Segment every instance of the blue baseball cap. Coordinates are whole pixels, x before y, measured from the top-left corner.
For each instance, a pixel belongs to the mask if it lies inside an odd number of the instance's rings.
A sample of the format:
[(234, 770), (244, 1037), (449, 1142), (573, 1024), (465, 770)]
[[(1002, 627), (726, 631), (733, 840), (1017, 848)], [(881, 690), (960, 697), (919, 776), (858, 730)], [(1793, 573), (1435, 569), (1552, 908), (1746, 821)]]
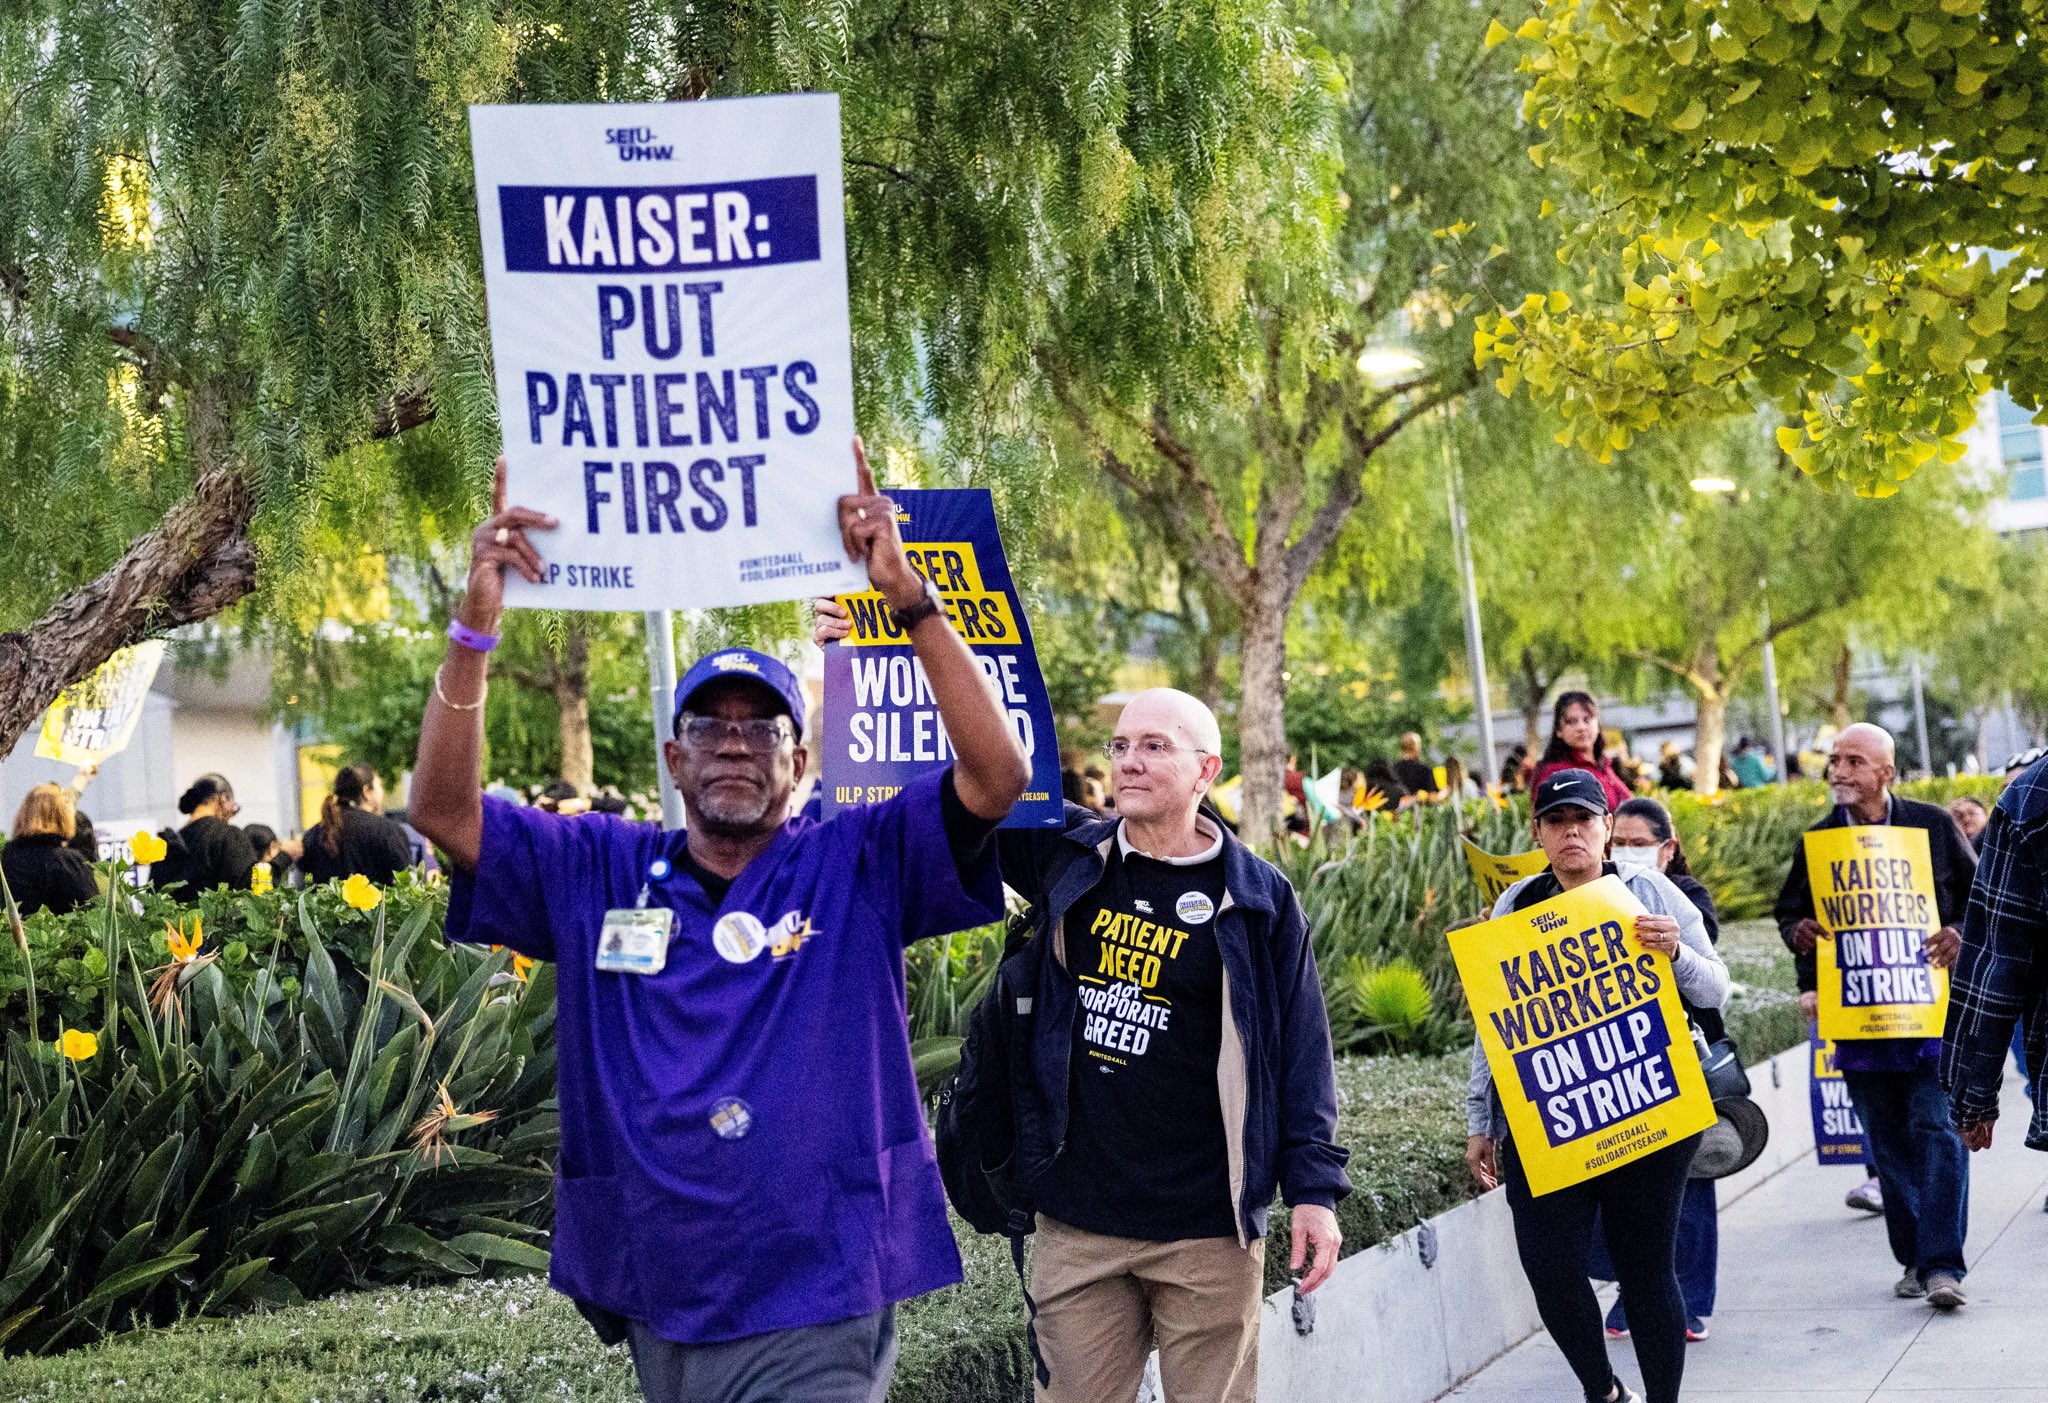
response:
[(758, 684), (785, 707), (800, 738), (806, 721), (804, 693), (797, 677), (787, 666), (769, 655), (747, 648), (729, 648), (712, 653), (698, 660), (678, 683), (674, 695), (674, 714), (679, 715), (688, 705), (695, 693), (711, 683), (737, 678)]

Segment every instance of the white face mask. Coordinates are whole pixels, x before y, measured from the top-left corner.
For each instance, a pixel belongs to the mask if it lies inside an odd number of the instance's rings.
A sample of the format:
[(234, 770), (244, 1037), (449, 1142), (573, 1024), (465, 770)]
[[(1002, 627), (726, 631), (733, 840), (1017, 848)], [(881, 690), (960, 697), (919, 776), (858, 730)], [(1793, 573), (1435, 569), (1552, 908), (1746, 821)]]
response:
[(1624, 877), (1639, 872), (1656, 870), (1660, 845), (1651, 847), (1615, 846), (1611, 849), (1611, 858)]

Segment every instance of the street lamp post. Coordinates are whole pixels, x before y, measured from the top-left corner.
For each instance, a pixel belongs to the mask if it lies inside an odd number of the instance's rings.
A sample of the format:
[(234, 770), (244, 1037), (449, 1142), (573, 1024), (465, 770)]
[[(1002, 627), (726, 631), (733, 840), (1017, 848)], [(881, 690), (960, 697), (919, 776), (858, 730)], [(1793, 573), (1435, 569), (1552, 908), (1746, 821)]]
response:
[(1442, 426), (1442, 445), (1455, 559), (1459, 577), (1468, 668), (1472, 684), (1481, 760), (1481, 772), (1477, 777), (1482, 787), (1492, 781), (1498, 764), (1490, 703), (1490, 690), (1476, 590), (1476, 582), (1462, 493), (1461, 476), (1447, 419)]
[(677, 680), (672, 612), (667, 610), (649, 610), (644, 615), (649, 674), (650, 699), (663, 827), (670, 830), (681, 828), (684, 820), (681, 798), (672, 781), (665, 758), (665, 743), (672, 738), (673, 717), (670, 709)]
[(1782, 784), (1790, 771), (1783, 711), (1780, 699), (1766, 580), (1760, 584), (1761, 605), (1762, 670), (1765, 699), (1770, 719), (1772, 744), (1777, 761), (1777, 778)]
[[(1461, 481), (1450, 430), (1449, 405), (1444, 405), (1439, 423), (1455, 561), (1458, 575), (1467, 659), (1473, 692), (1480, 761), (1479, 782), (1483, 788), (1496, 774), (1497, 759), (1490, 703), (1490, 691)], [(1358, 370), (1377, 383), (1387, 384), (1426, 369), (1424, 360), (1402, 346), (1368, 347), (1358, 358)]]

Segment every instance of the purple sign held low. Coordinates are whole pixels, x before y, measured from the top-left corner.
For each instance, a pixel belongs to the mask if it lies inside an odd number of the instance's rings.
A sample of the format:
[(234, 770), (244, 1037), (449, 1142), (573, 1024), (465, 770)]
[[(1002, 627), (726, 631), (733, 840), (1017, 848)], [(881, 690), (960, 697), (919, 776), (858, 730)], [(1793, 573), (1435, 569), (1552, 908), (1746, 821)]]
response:
[(1864, 1130), (1849, 1096), (1847, 1084), (1835, 1062), (1835, 1044), (1819, 1035), (1817, 1028), (1810, 1028), (1811, 1072), (1811, 1102), (1817, 1161), (1822, 1164), (1866, 1164), (1870, 1158)]
[[(1059, 758), (1052, 709), (1032, 644), (1029, 626), (1001, 545), (991, 495), (986, 489), (893, 490), (901, 536), (914, 569), (938, 589), (948, 620), (974, 653), (1029, 757), (1032, 781), (1004, 823), (1010, 827), (1057, 827), (1064, 821)], [(921, 663), (877, 591), (838, 596), (853, 621), (849, 637), (825, 648), (821, 786), (823, 813), (828, 817), (841, 808), (888, 799), (914, 777), (952, 763), (953, 753)]]

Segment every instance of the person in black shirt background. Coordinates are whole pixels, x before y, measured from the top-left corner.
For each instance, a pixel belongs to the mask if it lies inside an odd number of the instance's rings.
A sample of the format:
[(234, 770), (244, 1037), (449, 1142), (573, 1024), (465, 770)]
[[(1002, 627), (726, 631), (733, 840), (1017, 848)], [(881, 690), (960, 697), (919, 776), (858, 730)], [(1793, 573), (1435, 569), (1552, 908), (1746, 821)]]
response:
[(69, 846), (76, 829), (69, 793), (50, 782), (31, 788), (18, 809), (7, 845), (0, 852), (0, 865), (19, 910), (25, 915), (43, 908), (62, 915), (92, 902), (99, 892), (87, 859)]
[(163, 860), (151, 867), (150, 884), (162, 888), (183, 884), (183, 898), (189, 900), (220, 885), (247, 890), (258, 855), (246, 835), (230, 822), (240, 811), (230, 782), (218, 773), (207, 773), (197, 778), (178, 800), (179, 813), (191, 816), (182, 830), (163, 832), (168, 850)]
[(380, 776), (366, 763), (346, 765), (336, 773), (331, 792), (323, 802), (323, 821), (305, 834), (298, 865), (309, 883), (362, 875), (381, 886), (412, 864), (412, 852), (403, 826), (383, 814), (384, 791)]
[(1420, 797), (1432, 796), (1440, 789), (1433, 768), (1422, 756), (1422, 738), (1419, 733), (1409, 732), (1400, 737), (1400, 757), (1394, 762), (1393, 773), (1407, 792)]

